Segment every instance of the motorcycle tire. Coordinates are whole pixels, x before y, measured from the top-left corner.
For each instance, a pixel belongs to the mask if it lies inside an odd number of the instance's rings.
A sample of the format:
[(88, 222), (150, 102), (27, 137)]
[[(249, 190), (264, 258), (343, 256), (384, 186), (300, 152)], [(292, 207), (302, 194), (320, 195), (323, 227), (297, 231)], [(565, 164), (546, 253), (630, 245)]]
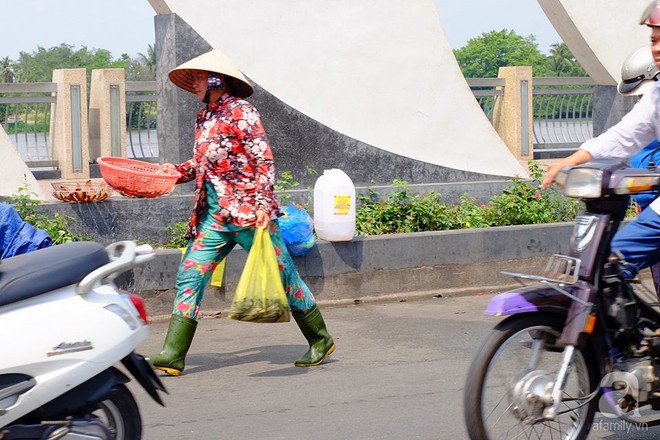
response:
[(114, 440), (137, 440), (141, 439), (142, 433), (142, 422), (138, 406), (132, 394), (125, 385), (121, 384), (114, 388), (108, 399), (102, 401), (96, 404), (92, 415), (96, 417), (106, 425), (114, 435)]
[(563, 348), (556, 345), (566, 318), (558, 315), (537, 313), (509, 317), (494, 328), (477, 353), (469, 369), (464, 397), (464, 416), (470, 440), (505, 440), (517, 438), (584, 440), (589, 433), (597, 405), (597, 399), (585, 399), (598, 385), (598, 368), (592, 351), (584, 352), (576, 349), (575, 361), (567, 382), (562, 403), (554, 420), (529, 423), (528, 417), (536, 418), (543, 411), (537, 402), (536, 407), (524, 398), (531, 391), (541, 390), (554, 381), (563, 357)]

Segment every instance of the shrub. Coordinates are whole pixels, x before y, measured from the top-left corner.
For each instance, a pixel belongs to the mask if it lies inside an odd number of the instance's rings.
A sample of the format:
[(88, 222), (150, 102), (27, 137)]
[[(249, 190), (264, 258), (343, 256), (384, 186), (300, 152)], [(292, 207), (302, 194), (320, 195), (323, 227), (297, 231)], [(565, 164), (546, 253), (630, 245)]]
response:
[(185, 248), (188, 244), (188, 239), (184, 238), (188, 228), (189, 222), (185, 221), (181, 221), (179, 222), (175, 222), (168, 226), (167, 229), (170, 238), (168, 243), (165, 244), (164, 247), (169, 248)]
[(525, 181), (518, 177), (512, 178), (512, 185), (499, 196), (494, 196), (485, 208), (488, 212), (489, 224), (495, 226), (550, 223), (573, 220), (578, 213), (579, 201), (564, 196), (552, 187), (544, 191), (540, 191), (540, 184), (543, 174), (538, 164), (530, 162), (530, 169), (531, 181)]
[(538, 164), (530, 161), (530, 172), (532, 179), (528, 181), (515, 177), (511, 179), (511, 186), (500, 195), (492, 197), (489, 203), (478, 206), (473, 197), (463, 194), (458, 205), (446, 205), (442, 203), (438, 194), (432, 191), (422, 194), (410, 193), (406, 181), (394, 181), (395, 190), (383, 200), (379, 200), (378, 193), (370, 189), (367, 194), (358, 196), (360, 204), (356, 211), (356, 229), (359, 234), (374, 235), (392, 233), (399, 233), (512, 225), (533, 224), (571, 221), (576, 217), (579, 205), (577, 200), (567, 198), (554, 189), (540, 191), (540, 181), (543, 174)]
[[(539, 190), (543, 173), (539, 165), (531, 160), (529, 164), (531, 179), (526, 181), (518, 177), (512, 178), (510, 186), (501, 194), (493, 196), (487, 204), (477, 204), (474, 198), (466, 194), (462, 195), (458, 204), (442, 204), (441, 195), (432, 190), (422, 194), (412, 192), (405, 181), (397, 180), (393, 181), (393, 190), (382, 199), (378, 192), (369, 188), (366, 193), (358, 195), (358, 206), (356, 210), (356, 233), (366, 235), (374, 235), (486, 227), (561, 222), (574, 220), (578, 212), (579, 201), (564, 196), (553, 188), (543, 191)], [(177, 248), (187, 246), (187, 241), (183, 237), (188, 226), (187, 222), (178, 222), (169, 226), (170, 242), (164, 246)], [(276, 186), (277, 191), (285, 191), (299, 186), (291, 172), (283, 172)], [(282, 205), (290, 201), (290, 194), (279, 194), (278, 199)]]

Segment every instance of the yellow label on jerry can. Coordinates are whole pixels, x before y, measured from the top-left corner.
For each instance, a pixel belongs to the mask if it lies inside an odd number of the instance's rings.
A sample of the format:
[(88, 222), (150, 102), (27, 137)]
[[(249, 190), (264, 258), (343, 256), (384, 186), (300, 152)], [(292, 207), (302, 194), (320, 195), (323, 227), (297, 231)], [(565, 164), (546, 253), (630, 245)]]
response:
[(334, 215), (348, 215), (350, 208), (351, 197), (347, 195), (335, 195), (334, 198)]

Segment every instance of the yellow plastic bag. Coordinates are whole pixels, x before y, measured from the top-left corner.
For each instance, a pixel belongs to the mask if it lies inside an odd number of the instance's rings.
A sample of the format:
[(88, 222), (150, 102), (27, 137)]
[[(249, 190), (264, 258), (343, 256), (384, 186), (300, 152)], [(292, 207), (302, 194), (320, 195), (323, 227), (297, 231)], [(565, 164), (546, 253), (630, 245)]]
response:
[(235, 320), (265, 323), (282, 322), (288, 322), (290, 318), (289, 306), (281, 280), (275, 252), (269, 233), (265, 228), (257, 228), (251, 248), (247, 258), (245, 267), (239, 280), (228, 317)]

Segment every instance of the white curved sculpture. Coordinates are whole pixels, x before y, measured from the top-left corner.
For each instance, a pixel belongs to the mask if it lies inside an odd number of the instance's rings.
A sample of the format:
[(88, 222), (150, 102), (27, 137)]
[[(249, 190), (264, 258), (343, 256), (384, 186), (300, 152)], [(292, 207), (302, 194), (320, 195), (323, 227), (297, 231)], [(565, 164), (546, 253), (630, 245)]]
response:
[(17, 195), (19, 187), (25, 187), (27, 182), (28, 187), (28, 192), (33, 193), (41, 200), (45, 200), (45, 196), (38, 182), (26, 164), (21, 158), (16, 148), (2, 126), (0, 126), (0, 153), (2, 156), (2, 171), (0, 174), (0, 195), (5, 196)]
[(227, 54), (248, 77), (288, 105), (340, 133), (384, 150), (428, 163), (465, 171), (505, 176), (526, 176), (527, 172), (516, 159), (495, 131), (474, 98), (461, 73), (440, 23), (433, 0), (309, 0), (301, 1), (279, 0), (148, 0), (158, 14), (176, 13), (211, 45)]
[(626, 57), (634, 50), (646, 44), (650, 44), (650, 30), (645, 26), (639, 25), (639, 18), (651, 0), (538, 0), (539, 4), (563, 40), (587, 72), (600, 85), (615, 85), (620, 81), (621, 67)]

